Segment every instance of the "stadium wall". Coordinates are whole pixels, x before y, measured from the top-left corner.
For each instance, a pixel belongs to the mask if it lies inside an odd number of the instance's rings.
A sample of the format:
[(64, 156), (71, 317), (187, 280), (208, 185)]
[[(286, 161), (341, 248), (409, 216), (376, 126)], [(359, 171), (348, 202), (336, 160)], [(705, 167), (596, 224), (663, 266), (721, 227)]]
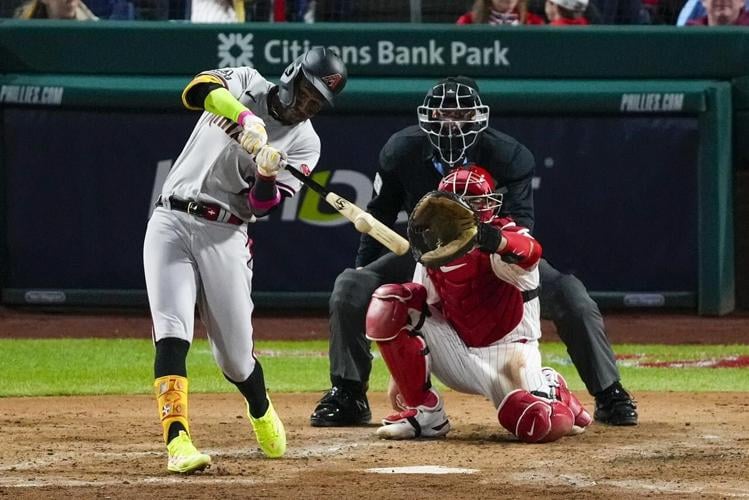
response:
[[(734, 218), (733, 186), (734, 164), (746, 167), (749, 119), (749, 33), (740, 29), (690, 29), (647, 27), (592, 27), (588, 29), (458, 27), (441, 25), (271, 25), (194, 25), (179, 23), (75, 23), (0, 21), (0, 120), (3, 196), (2, 301), (48, 305), (145, 305), (139, 250), (156, 185), (171, 164), (197, 115), (181, 110), (179, 92), (192, 75), (206, 68), (251, 64), (271, 80), (306, 47), (319, 44), (336, 47), (349, 65), (350, 82), (334, 110), (314, 120), (323, 140), (323, 155), (316, 175), (362, 205), (367, 202), (378, 149), (393, 130), (415, 122), (415, 109), (434, 80), (452, 73), (477, 78), (485, 101), (492, 107), (492, 124), (524, 141), (537, 156), (537, 234), (558, 268), (579, 274), (603, 307), (679, 307), (705, 314), (724, 314), (735, 309), (735, 286), (747, 286), (734, 269), (734, 225), (747, 220), (743, 211)], [(299, 284), (297, 269), (287, 269), (287, 277), (257, 270), (256, 286), (259, 305), (323, 306), (336, 273), (352, 263), (357, 234), (309, 192), (277, 217), (286, 230), (259, 224), (258, 237), (281, 230), (302, 240), (263, 251), (304, 261), (322, 263), (318, 274)], [(600, 242), (588, 256), (579, 240)], [(583, 229), (586, 237), (564, 230), (565, 225)], [(293, 255), (300, 246), (308, 250), (304, 256)]]

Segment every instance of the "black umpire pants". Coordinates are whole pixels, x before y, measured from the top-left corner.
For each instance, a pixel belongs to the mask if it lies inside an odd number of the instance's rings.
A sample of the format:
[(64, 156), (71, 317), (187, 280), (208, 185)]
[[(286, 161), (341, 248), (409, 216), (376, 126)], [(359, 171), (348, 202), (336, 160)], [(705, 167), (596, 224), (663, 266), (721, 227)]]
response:
[[(369, 343), (365, 336), (365, 317), (372, 293), (381, 285), (389, 283), (401, 283), (411, 281), (415, 267), (413, 257), (408, 253), (402, 256), (388, 253), (359, 270), (348, 268), (337, 277), (329, 302), (330, 324), (330, 341), (329, 352), (331, 379), (333, 386), (350, 381), (367, 385), (373, 363)], [(604, 329), (603, 318), (597, 305), (591, 298), (582, 282), (573, 275), (561, 273), (552, 267), (546, 260), (542, 259), (539, 266), (541, 287), (540, 294), (541, 315), (555, 324), (559, 336), (566, 346), (570, 357), (589, 393), (594, 394), (621, 380), (612, 349)]]

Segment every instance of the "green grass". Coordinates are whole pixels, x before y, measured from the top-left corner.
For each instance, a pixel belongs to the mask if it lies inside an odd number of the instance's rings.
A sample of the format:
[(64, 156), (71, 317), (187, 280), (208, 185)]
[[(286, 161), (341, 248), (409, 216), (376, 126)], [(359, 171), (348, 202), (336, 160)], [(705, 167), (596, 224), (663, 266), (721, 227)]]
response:
[[(153, 346), (150, 340), (124, 339), (60, 339), (26, 340), (2, 339), (0, 343), (0, 397), (22, 396), (105, 394), (144, 394), (151, 392), (153, 357)], [(327, 348), (327, 341), (266, 341), (257, 343), (256, 349), (263, 364), (269, 389), (276, 392), (323, 391), (329, 386)], [(749, 368), (652, 368), (633, 365), (633, 360), (626, 358), (620, 361), (623, 382), (628, 389), (635, 391), (749, 391)], [(638, 361), (698, 360), (741, 355), (749, 357), (749, 345), (715, 346), (618, 345), (614, 348), (619, 356), (637, 356)], [(207, 342), (199, 339), (193, 346), (188, 357), (188, 369), (192, 392), (233, 392), (235, 388), (224, 379), (214, 360)], [(583, 386), (561, 343), (544, 342), (542, 346), (544, 362), (561, 372), (574, 390), (580, 390)], [(377, 355), (370, 384), (371, 390), (386, 389), (387, 373), (381, 359)]]

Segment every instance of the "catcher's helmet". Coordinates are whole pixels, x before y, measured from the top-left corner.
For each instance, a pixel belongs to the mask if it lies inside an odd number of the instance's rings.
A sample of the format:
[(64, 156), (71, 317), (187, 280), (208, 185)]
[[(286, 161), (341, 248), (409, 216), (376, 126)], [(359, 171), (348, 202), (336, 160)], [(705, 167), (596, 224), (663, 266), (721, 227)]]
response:
[(417, 112), (420, 128), (427, 134), (432, 145), (439, 153), (442, 160), (449, 165), (453, 166), (465, 157), (466, 150), (474, 144), (480, 133), (488, 127), (489, 115), (489, 107), (482, 104), (475, 81), (465, 77), (451, 77), (441, 81), (428, 92), (422, 106), (417, 107)]
[(490, 173), (480, 166), (473, 164), (451, 170), (441, 181), (438, 187), (439, 190), (454, 193), (466, 201), (472, 208), (481, 222), (489, 222), (496, 218), (501, 207), (503, 199), (502, 193), (496, 192), (495, 183)]
[(315, 46), (300, 56), (287, 66), (280, 79), (279, 88), (279, 97), (282, 104), (286, 107), (294, 106), (300, 86), (305, 82), (312, 85), (324, 98), (327, 103), (332, 106), (335, 95), (341, 92), (347, 83), (347, 70), (345, 65), (338, 55), (331, 50), (321, 46)]

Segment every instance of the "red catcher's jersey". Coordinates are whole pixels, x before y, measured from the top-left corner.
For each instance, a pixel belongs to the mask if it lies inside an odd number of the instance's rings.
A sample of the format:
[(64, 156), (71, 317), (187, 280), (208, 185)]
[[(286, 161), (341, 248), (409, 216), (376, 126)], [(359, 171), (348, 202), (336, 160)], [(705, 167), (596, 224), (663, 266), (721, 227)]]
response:
[[(427, 268), (427, 273), (440, 299), (439, 307), (446, 320), (450, 322), (458, 334), (469, 347), (482, 347), (490, 345), (501, 339), (515, 328), (521, 321), (524, 311), (524, 300), (521, 290), (516, 286), (498, 277), (493, 270), (490, 255), (475, 248), (467, 254), (438, 268)], [(509, 219), (500, 219), (492, 223), (502, 228), (505, 234), (513, 232), (526, 232), (525, 228), (516, 226)], [(517, 264), (526, 269), (535, 266), (540, 257), (539, 253), (520, 260)], [(501, 254), (513, 252), (509, 245)]]

